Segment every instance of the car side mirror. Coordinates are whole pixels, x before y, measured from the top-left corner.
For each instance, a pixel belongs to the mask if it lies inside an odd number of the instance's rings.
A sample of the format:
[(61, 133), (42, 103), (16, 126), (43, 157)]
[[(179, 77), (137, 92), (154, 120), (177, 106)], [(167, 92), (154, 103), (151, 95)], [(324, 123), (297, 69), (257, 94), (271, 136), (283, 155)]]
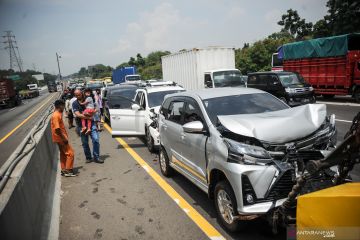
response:
[(204, 126), (202, 122), (200, 121), (192, 121), (194, 122), (190, 122), (183, 125), (183, 128), (184, 132), (189, 133), (204, 133)]
[(141, 107), (137, 104), (132, 104), (131, 107), (131, 109), (137, 111), (141, 109)]

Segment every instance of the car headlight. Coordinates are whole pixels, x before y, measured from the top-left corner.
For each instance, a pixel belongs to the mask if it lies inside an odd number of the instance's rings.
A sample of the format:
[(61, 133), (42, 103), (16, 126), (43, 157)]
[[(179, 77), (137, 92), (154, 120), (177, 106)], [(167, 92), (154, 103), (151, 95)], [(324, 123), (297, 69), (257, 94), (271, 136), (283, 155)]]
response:
[(285, 87), (285, 91), (288, 93), (293, 94), (291, 93), (296, 93), (296, 89), (292, 88), (288, 88), (290, 87), (286, 88)]
[(263, 164), (267, 163), (271, 161), (271, 157), (269, 153), (263, 148), (258, 146), (250, 145), (242, 143), (226, 138), (224, 140), (227, 146), (229, 151), (228, 156), (228, 160), (234, 162), (248, 164)]
[(314, 89), (311, 85), (309, 88), (309, 91), (313, 91)]

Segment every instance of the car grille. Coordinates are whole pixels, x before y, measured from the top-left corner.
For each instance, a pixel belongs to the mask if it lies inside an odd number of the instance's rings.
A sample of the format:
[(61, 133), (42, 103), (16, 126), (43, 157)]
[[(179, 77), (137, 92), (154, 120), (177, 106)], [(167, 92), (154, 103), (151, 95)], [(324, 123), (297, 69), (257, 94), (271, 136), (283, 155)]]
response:
[(313, 150), (315, 151), (307, 150), (301, 150), (294, 153), (289, 153), (288, 155), (288, 159), (291, 160), (295, 160), (300, 159), (304, 161), (313, 160), (319, 160), (324, 158), (323, 154), (319, 151)]
[(281, 175), (279, 179), (274, 183), (266, 195), (264, 200), (271, 201), (286, 198), (292, 189), (295, 183), (293, 175), (295, 174), (293, 170), (288, 170), (282, 175)]

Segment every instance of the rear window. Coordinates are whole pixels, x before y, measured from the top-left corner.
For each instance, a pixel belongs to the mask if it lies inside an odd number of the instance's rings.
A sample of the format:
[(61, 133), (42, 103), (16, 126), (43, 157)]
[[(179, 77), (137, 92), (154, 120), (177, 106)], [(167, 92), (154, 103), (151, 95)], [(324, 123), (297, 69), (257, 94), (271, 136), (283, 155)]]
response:
[(217, 116), (227, 115), (250, 114), (254, 114), (259, 113), (268, 112), (281, 110), (289, 108), (285, 103), (270, 94), (266, 93), (256, 93), (254, 94), (236, 95), (207, 99), (203, 101), (206, 111), (210, 119), (214, 125), (217, 125)]

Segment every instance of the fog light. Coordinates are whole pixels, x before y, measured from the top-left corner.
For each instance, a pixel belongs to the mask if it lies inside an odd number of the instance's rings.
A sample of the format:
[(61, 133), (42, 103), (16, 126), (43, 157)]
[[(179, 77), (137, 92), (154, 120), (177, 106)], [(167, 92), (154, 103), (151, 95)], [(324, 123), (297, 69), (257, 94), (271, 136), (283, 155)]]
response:
[(251, 204), (254, 203), (254, 196), (253, 198), (252, 194), (246, 194), (246, 201)]

